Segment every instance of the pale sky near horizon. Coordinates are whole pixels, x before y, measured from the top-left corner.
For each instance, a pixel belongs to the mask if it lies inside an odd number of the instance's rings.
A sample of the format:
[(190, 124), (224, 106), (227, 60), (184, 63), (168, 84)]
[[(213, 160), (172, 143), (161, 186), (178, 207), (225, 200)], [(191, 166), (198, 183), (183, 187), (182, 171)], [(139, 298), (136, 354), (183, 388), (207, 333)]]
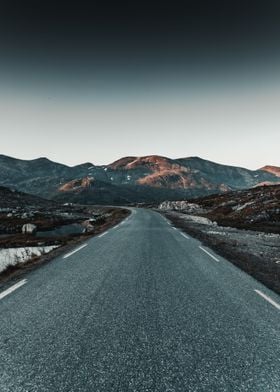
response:
[(280, 127), (280, 2), (254, 0), (254, 7), (244, 0), (225, 1), (221, 0), (196, 2), (191, 1), (153, 5), (149, 2), (117, 4), (109, 8), (101, 2), (33, 2), (16, 1), (3, 3), (0, 16), (0, 128), (1, 144), (0, 153), (23, 159), (32, 159), (45, 156), (52, 160), (71, 165), (87, 162), (95, 164), (107, 164), (124, 156), (138, 156), (156, 154), (173, 158), (197, 156), (221, 163), (256, 169), (268, 164), (279, 166)]
[(89, 161), (95, 164), (107, 164), (123, 156), (131, 155), (135, 156), (155, 154), (171, 157), (199, 156), (213, 161), (256, 169), (266, 164), (280, 166), (279, 148), (280, 142), (280, 113), (279, 109), (280, 95), (279, 85), (266, 85), (243, 88), (233, 88), (211, 89), (199, 91), (195, 89), (188, 93), (166, 90), (159, 92), (156, 88), (149, 93), (139, 92), (119, 100), (110, 93), (100, 100), (95, 96), (83, 98), (82, 94), (75, 96), (64, 96), (58, 93), (52, 96), (52, 92), (44, 93), (39, 89), (30, 95), (28, 90), (0, 92), (0, 117), (1, 153), (23, 159), (31, 159), (43, 156), (69, 165), (73, 165)]

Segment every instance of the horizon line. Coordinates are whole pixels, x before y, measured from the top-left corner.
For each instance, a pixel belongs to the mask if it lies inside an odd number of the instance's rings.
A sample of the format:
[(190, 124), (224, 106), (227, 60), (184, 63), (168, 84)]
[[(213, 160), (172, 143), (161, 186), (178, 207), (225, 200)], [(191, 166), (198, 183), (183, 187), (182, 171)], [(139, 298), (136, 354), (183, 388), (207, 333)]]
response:
[(28, 158), (20, 158), (6, 154), (0, 153), (0, 157), (5, 157), (11, 159), (19, 160), (27, 162), (35, 161), (44, 159), (54, 163), (63, 165), (69, 167), (74, 167), (87, 164), (90, 164), (94, 166), (108, 166), (122, 159), (129, 158), (133, 158), (137, 159), (139, 158), (154, 157), (158, 157), (176, 161), (176, 160), (187, 159), (198, 159), (210, 162), (218, 165), (225, 166), (229, 166), (233, 167), (240, 168), (252, 171), (257, 171), (262, 169), (268, 166), (274, 167), (278, 167), (277, 165), (267, 164), (256, 169), (250, 169), (244, 166), (232, 164), (227, 164), (211, 160), (212, 159), (206, 159), (199, 156), (193, 155), (183, 157), (173, 158), (163, 155), (158, 154), (136, 155), (125, 155), (110, 162), (106, 164), (96, 164), (89, 161), (85, 161), (80, 163), (74, 164), (69, 164), (59, 161), (55, 159), (51, 159), (46, 156), (38, 156), (35, 158), (26, 159)]

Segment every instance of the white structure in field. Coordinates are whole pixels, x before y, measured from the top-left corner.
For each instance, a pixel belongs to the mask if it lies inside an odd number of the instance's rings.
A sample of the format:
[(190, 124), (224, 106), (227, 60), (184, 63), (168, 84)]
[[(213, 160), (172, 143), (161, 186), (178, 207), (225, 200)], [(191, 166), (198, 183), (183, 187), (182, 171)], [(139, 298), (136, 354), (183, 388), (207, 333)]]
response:
[(29, 223), (25, 224), (24, 224), (22, 228), (22, 233), (25, 234), (33, 234), (35, 233), (37, 229), (36, 225)]

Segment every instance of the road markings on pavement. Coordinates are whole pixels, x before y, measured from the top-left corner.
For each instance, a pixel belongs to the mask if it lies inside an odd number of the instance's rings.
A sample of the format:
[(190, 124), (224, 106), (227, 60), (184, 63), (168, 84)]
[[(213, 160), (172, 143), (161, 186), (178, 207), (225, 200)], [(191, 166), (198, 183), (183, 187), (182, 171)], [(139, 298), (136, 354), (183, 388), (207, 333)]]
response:
[(24, 279), (20, 281), (9, 288), (1, 293), (0, 294), (0, 299), (2, 299), (20, 287), (27, 283), (27, 279)]
[(190, 237), (186, 235), (186, 234), (181, 232), (181, 235), (187, 239), (190, 239)]
[(83, 244), (83, 245), (79, 247), (73, 251), (67, 254), (63, 257), (64, 259), (69, 257), (80, 250), (87, 246), (89, 244)]
[(220, 260), (213, 255), (201, 246), (198, 247), (207, 254), (216, 261), (219, 262)]
[(173, 226), (171, 227), (175, 230), (177, 230), (177, 228)]
[(98, 236), (100, 238), (109, 233), (107, 232), (106, 232), (102, 233), (102, 234)]
[(271, 298), (262, 292), (262, 291), (255, 289), (254, 291), (259, 295), (262, 297), (272, 305), (278, 309), (279, 311), (280, 309), (280, 304), (279, 304), (276, 302)]

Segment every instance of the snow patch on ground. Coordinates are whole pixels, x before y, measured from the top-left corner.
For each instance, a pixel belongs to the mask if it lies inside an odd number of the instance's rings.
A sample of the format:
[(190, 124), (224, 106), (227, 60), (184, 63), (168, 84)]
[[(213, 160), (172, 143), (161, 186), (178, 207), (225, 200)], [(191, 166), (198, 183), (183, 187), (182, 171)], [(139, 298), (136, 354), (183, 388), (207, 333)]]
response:
[(217, 226), (217, 223), (212, 221), (209, 219), (204, 217), (192, 215), (184, 214), (184, 219), (187, 220), (200, 224), (204, 225)]
[(187, 213), (199, 213), (203, 212), (203, 210), (199, 205), (185, 201), (164, 201), (159, 205), (159, 209), (161, 210), (170, 211), (174, 210), (175, 211), (183, 211)]
[(242, 205), (238, 205), (232, 208), (232, 209), (236, 211), (240, 211), (251, 205), (255, 204), (254, 200), (253, 202), (248, 202)]
[(52, 246), (31, 247), (13, 248), (8, 248), (0, 249), (0, 272), (4, 271), (7, 267), (11, 265), (13, 266), (18, 264), (23, 263), (29, 260), (33, 257), (48, 253), (59, 246), (54, 245)]
[(210, 230), (206, 232), (208, 233), (206, 234), (217, 235), (226, 235), (226, 233), (224, 232), (222, 232)]

